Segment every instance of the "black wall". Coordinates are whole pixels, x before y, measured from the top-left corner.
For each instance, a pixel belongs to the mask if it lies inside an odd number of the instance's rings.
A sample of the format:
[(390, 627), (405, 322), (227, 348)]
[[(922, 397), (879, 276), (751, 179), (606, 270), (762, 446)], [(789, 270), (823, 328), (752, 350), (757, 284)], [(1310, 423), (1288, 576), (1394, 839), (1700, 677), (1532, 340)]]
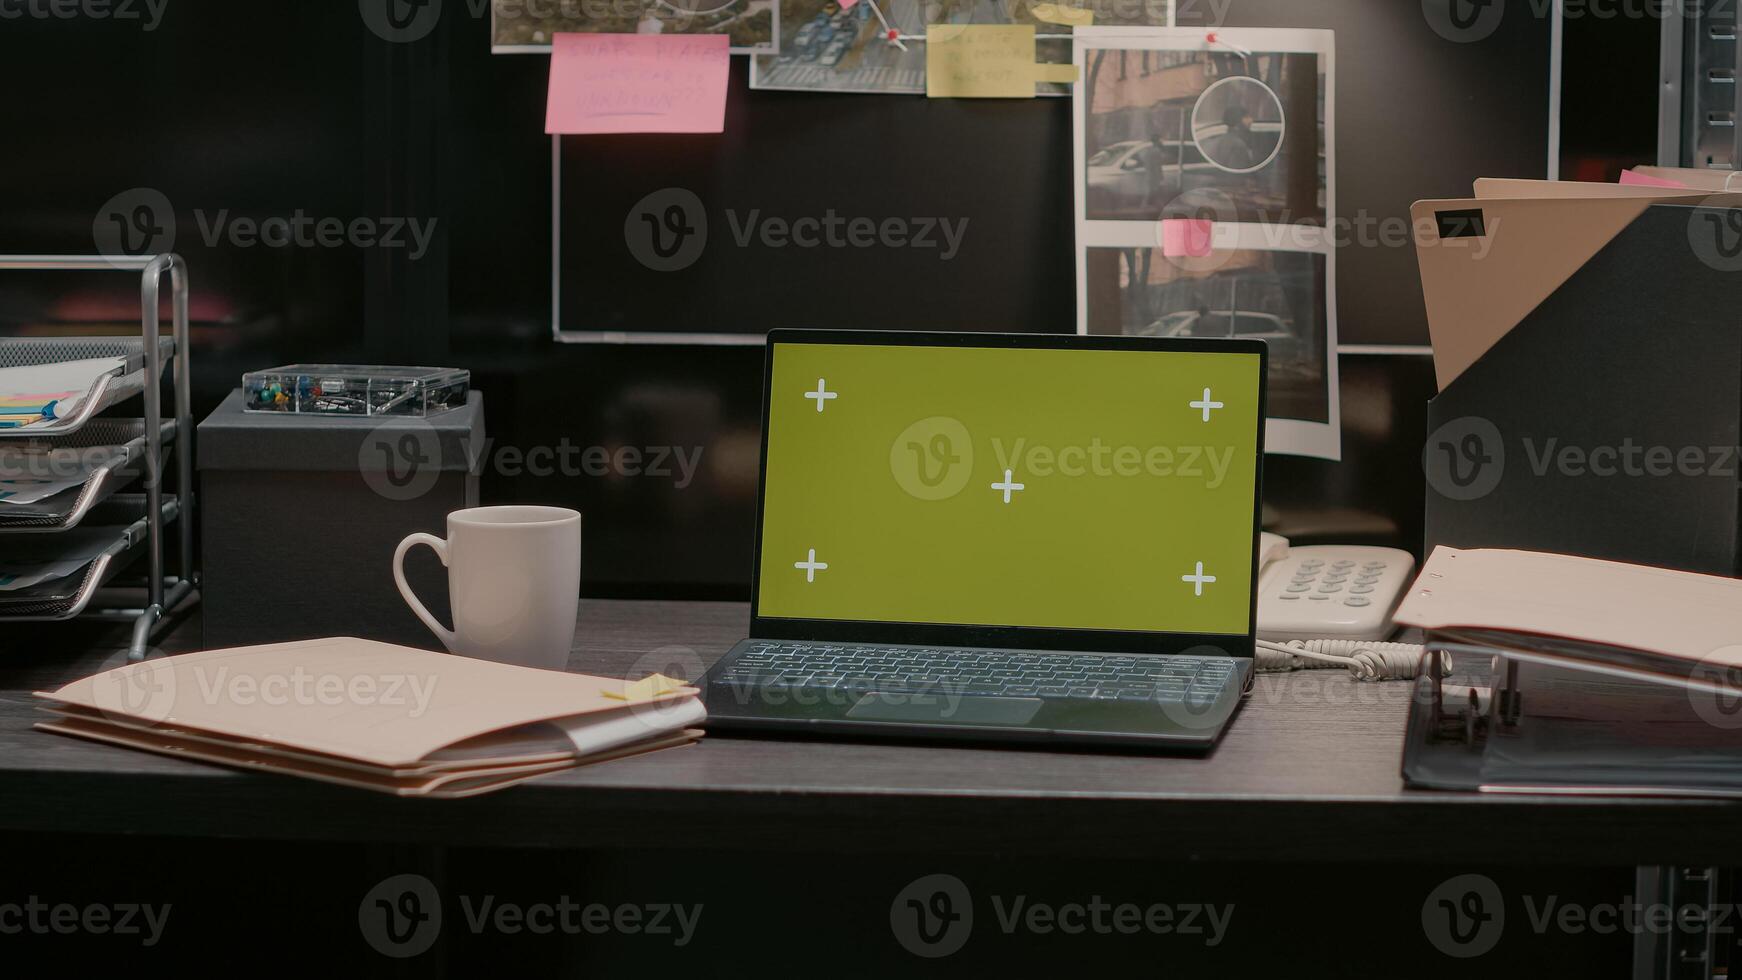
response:
[[(350, 0), (168, 0), (160, 21), (27, 18), (0, 20), (6, 146), (0, 149), (0, 252), (90, 252), (108, 213), (162, 200), (194, 279), (196, 414), (203, 414), (249, 369), (300, 360), (442, 363), (473, 368), (497, 442), (483, 497), (569, 504), (586, 512), (585, 590), (594, 594), (743, 595), (750, 562), (760, 353), (755, 347), (577, 346), (550, 342), (550, 140), (542, 134), (546, 60), (488, 54), (488, 23), (451, 0), (431, 34), (411, 44), (373, 35)], [(832, 207), (846, 214), (971, 218), (961, 256), (947, 264), (919, 254), (746, 255), (706, 282), (639, 271), (564, 293), (566, 325), (630, 330), (658, 317), (702, 331), (787, 325), (1069, 330), (1074, 326), (1068, 100), (995, 103), (748, 91), (742, 58), (734, 60), (726, 135), (614, 137), (567, 141), (565, 269), (586, 262), (622, 269), (624, 209), (652, 189), (685, 185), (721, 204), (796, 217)], [(1454, 44), (1430, 31), (1416, 2), (1247, 0), (1228, 7), (1229, 24), (1336, 28), (1339, 217), (1372, 221), (1403, 215), (1414, 198), (1461, 194), (1476, 175), (1541, 175), (1548, 26), (1520, 4), (1488, 39)], [(1346, 358), (1346, 464), (1272, 458), (1266, 478), (1280, 528), (1304, 537), (1420, 542), (1419, 410), (1432, 385), (1422, 359)], [(1412, 248), (1356, 245), (1339, 253), (1339, 321), (1345, 343), (1425, 343)], [(0, 281), (0, 329), (100, 329), (136, 315), (136, 287), (124, 276), (6, 274)], [(425, 248), (243, 246), (210, 232), (215, 222), (290, 216), (434, 220)], [(662, 446), (702, 455), (693, 483), (651, 473), (532, 475), (501, 449), (635, 448), (643, 468)], [(1579, 25), (1586, 43), (1655, 54), (1656, 21)], [(1628, 117), (1602, 131), (1609, 158), (1649, 159), (1651, 121)], [(1602, 86), (1632, 87), (1632, 74), (1612, 70), (1568, 87), (1578, 104), (1629, 106)], [(1211, 7), (1182, 5), (1182, 24)]]

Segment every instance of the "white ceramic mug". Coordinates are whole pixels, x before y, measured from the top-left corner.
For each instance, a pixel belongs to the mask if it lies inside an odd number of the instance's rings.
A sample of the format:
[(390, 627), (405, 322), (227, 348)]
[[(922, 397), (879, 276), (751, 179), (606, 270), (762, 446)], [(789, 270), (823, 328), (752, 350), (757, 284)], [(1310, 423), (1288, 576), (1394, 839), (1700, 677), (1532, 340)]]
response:
[[(452, 653), (498, 662), (552, 669), (566, 668), (576, 626), (581, 554), (581, 514), (565, 508), (514, 505), (468, 508), (447, 515), (447, 540), (420, 531), (405, 538), (396, 549), (392, 565), (396, 584), (411, 608)], [(405, 554), (419, 543), (432, 547), (447, 568), (454, 629), (445, 628), (420, 602), (407, 583), (403, 567)]]

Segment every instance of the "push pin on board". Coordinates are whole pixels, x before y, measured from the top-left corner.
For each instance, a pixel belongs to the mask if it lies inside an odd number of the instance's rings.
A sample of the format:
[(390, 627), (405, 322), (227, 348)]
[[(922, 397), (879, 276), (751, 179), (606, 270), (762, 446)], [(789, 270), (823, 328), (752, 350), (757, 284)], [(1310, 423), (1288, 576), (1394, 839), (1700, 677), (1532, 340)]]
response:
[(1224, 40), (1220, 38), (1219, 32), (1211, 31), (1206, 34), (1206, 44), (1212, 46), (1221, 45), (1245, 57), (1250, 57), (1252, 52), (1240, 46)]
[(903, 51), (907, 50), (907, 46), (903, 43), (901, 33), (888, 21), (876, 0), (865, 0), (872, 12), (884, 29), (886, 42)]

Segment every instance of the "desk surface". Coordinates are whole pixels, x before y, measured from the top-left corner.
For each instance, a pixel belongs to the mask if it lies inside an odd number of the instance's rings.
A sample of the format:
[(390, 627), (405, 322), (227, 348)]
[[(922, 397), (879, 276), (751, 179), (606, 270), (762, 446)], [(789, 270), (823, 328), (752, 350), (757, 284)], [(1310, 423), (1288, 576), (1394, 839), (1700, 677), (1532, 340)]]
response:
[[(1611, 864), (1739, 864), (1742, 804), (1697, 800), (1490, 796), (1405, 791), (1398, 772), (1409, 684), (1358, 684), (1338, 670), (1261, 676), (1219, 748), (1203, 758), (946, 746), (709, 736), (696, 746), (562, 773), (475, 800), (402, 800), (281, 777), (243, 773), (31, 731), (36, 712), (30, 693), (120, 661), (101, 638), (86, 652), (0, 664), (0, 829), (509, 846), (728, 848), (855, 852), (1102, 853), (1163, 860), (1385, 860)], [(708, 664), (745, 633), (748, 607), (734, 603), (583, 601), (571, 669), (613, 676), (639, 675), (670, 662)]]

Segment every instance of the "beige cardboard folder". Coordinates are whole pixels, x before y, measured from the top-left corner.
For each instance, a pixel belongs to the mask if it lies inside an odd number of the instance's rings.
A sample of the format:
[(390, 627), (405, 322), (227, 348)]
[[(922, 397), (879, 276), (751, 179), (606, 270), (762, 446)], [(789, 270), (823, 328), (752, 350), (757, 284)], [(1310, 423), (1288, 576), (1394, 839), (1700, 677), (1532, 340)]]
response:
[(38, 728), (175, 755), (298, 775), (407, 795), (471, 795), (538, 774), (689, 741), (706, 712), (693, 688), (679, 688), (657, 697), (639, 697), (621, 680), (511, 666), (350, 638), (333, 638), (168, 657), (108, 671), (38, 695), (50, 702), (56, 717)]
[(1643, 651), (1684, 661), (1742, 668), (1742, 580), (1611, 561), (1525, 551), (1490, 549), (1463, 550), (1440, 546), (1432, 552), (1393, 618), (1400, 624), (1438, 630), (1489, 630)]
[(1648, 208), (1659, 203), (1732, 207), (1742, 205), (1742, 194), (1545, 181), (1479, 180), (1475, 199), (1419, 200), (1410, 209), (1417, 235), (1417, 254), (1439, 388), (1446, 388)]
[(1607, 184), (1579, 181), (1562, 181), (1509, 178), (1479, 178), (1474, 183), (1474, 196), (1479, 199), (1515, 199), (1574, 198), (1586, 200), (1608, 198), (1662, 198), (1680, 195), (1699, 195), (1707, 192), (1690, 188), (1685, 190), (1641, 185)]
[(694, 743), (703, 734), (698, 730), (687, 730), (655, 740), (588, 756), (584, 760), (487, 766), (414, 776), (396, 776), (354, 767), (333, 766), (228, 746), (219, 741), (189, 738), (158, 731), (133, 731), (126, 728), (68, 716), (37, 724), (37, 729), (178, 757), (253, 770), (299, 776), (323, 782), (409, 797), (454, 798), (478, 795), (548, 773)]

